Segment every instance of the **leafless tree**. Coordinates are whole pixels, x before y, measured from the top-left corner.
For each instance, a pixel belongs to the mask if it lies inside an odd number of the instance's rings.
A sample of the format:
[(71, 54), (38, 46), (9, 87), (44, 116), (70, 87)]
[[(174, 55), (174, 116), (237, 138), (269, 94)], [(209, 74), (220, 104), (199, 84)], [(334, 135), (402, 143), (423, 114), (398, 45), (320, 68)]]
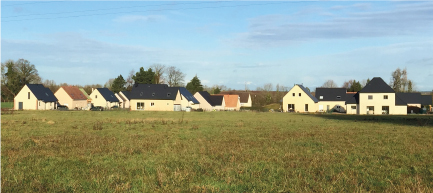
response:
[(128, 91), (131, 91), (132, 89), (133, 83), (134, 85), (134, 80), (131, 78), (135, 75), (135, 71), (132, 69), (129, 73), (128, 77), (127, 77), (125, 86)]
[(184, 84), (185, 74), (182, 72), (177, 68), (173, 66), (171, 66), (167, 68), (167, 74), (165, 79), (166, 79), (167, 84), (171, 87), (184, 86)]
[(322, 86), (322, 87), (327, 88), (334, 88), (338, 87), (336, 83), (332, 80), (327, 80)]
[(155, 73), (155, 83), (158, 84), (163, 84), (165, 82), (164, 79), (164, 74), (166, 70), (166, 66), (161, 64), (153, 64), (151, 67)]
[(110, 90), (112, 83), (113, 85), (114, 79), (112, 78), (108, 80), (104, 85), (105, 88), (109, 88)]

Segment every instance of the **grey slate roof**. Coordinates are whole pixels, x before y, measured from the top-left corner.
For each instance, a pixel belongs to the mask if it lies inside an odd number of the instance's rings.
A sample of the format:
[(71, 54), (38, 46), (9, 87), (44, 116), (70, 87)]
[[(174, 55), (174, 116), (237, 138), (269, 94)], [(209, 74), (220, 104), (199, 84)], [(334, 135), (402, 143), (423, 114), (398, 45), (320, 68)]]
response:
[(406, 102), (402, 99), (396, 94), (395, 97), (395, 105), (399, 106), (403, 106), (407, 105), (407, 102)]
[(241, 91), (223, 91), (218, 94), (220, 94), (239, 95), (240, 99), (240, 103), (248, 103), (248, 100), (250, 96), (250, 93), (249, 92)]
[(432, 95), (421, 95), (421, 105), (432, 105)]
[(35, 96), (38, 100), (41, 100), (45, 102), (54, 102), (58, 101), (58, 100), (52, 92), (51, 90), (45, 87), (41, 84), (27, 84), (27, 86)]
[(126, 100), (130, 100), (130, 91), (120, 91), (120, 93), (121, 93), (128, 99)]
[(146, 99), (165, 100), (175, 100), (179, 88), (169, 87), (165, 84), (134, 84), (132, 90), (130, 94), (130, 99)]
[(222, 100), (223, 102), (224, 96), (222, 95), (210, 95), (210, 99), (212, 100), (212, 104), (214, 104), (211, 106), (221, 106), (222, 104)]
[(213, 104), (212, 98), (211, 100), (211, 95), (206, 91), (199, 91), (198, 93), (205, 99), (207, 103), (208, 103), (212, 106), (216, 106)]
[(405, 102), (409, 104), (421, 104), (421, 94), (419, 93), (396, 93), (396, 97), (397, 96)]
[[(346, 88), (316, 88), (316, 93), (314, 94), (318, 97), (315, 97), (320, 101), (346, 101)], [(338, 95), (341, 98), (337, 98)], [(320, 98), (322, 95), (323, 99)]]
[(302, 85), (297, 84), (311, 99), (316, 103), (320, 101), (315, 97)]
[(193, 102), (195, 104), (200, 104), (198, 100), (185, 88), (183, 87), (177, 87), (179, 90), (181, 95), (182, 95), (189, 101)]
[(114, 93), (107, 88), (96, 88), (102, 96), (103, 96), (106, 101), (115, 102), (119, 102), (119, 100), (115, 97)]
[(395, 92), (382, 78), (378, 77), (374, 77), (364, 88), (359, 91), (361, 93), (395, 93)]
[(351, 93), (347, 93), (346, 96), (346, 103), (344, 104), (359, 104), (359, 92), (358, 92), (355, 94)]

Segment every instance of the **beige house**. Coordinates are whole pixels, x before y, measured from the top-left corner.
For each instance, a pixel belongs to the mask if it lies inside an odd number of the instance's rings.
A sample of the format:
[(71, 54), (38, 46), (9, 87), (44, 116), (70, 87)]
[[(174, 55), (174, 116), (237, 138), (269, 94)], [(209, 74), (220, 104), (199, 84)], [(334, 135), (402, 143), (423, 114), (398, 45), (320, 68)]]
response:
[(318, 112), (338, 112), (345, 113), (346, 111), (346, 104), (345, 104), (347, 99), (346, 88), (316, 88), (315, 97), (319, 100), (318, 105)]
[(199, 103), (193, 96), (192, 94), (188, 92), (185, 88), (181, 87), (168, 87), (168, 85), (162, 84), (135, 84), (132, 89), (130, 97), (130, 109), (133, 110), (156, 111), (179, 111), (186, 110), (194, 105), (198, 105)]
[(362, 90), (355, 94), (346, 101), (347, 114), (359, 114), (363, 115), (368, 114), (380, 115), (382, 114), (403, 115), (407, 114), (407, 102), (406, 102), (396, 95), (395, 91), (379, 77), (374, 77)]
[(206, 91), (195, 92), (194, 96), (200, 104), (199, 106), (193, 106), (194, 109), (202, 108), (204, 111), (220, 111), (225, 110), (225, 104), (224, 95), (211, 95)]
[(318, 104), (319, 100), (312, 95), (311, 94), (303, 85), (295, 84), (283, 98), (283, 102), (282, 109), (283, 107), (283, 112), (314, 112), (318, 111)]
[(240, 103), (240, 99), (239, 95), (231, 94), (216, 94), (211, 96), (223, 96), (223, 101), (222, 101), (224, 104), (224, 110), (233, 111), (239, 111), (241, 106)]
[(57, 99), (50, 89), (49, 89), (45, 87), (41, 84), (26, 84), (15, 97), (14, 100), (14, 109), (17, 110), (49, 110), (56, 109), (57, 103)]
[(100, 106), (105, 108), (108, 109), (114, 106), (119, 106), (119, 100), (116, 98), (114, 93), (107, 88), (97, 88), (93, 90), (93, 91), (90, 95), (91, 100), (92, 98), (92, 105), (95, 106)]
[(87, 107), (87, 98), (79, 88), (75, 86), (62, 86), (54, 94), (58, 100), (59, 104), (66, 106), (70, 109), (83, 109)]
[(225, 94), (232, 95), (238, 95), (239, 97), (240, 107), (252, 107), (252, 103), (251, 94), (249, 92), (237, 91), (223, 91), (218, 94), (222, 94), (227, 95)]
[(130, 92), (128, 91), (121, 91), (118, 93), (119, 97), (123, 100), (122, 106), (121, 104), (122, 107), (120, 108), (130, 108), (130, 100), (129, 95), (130, 97)]

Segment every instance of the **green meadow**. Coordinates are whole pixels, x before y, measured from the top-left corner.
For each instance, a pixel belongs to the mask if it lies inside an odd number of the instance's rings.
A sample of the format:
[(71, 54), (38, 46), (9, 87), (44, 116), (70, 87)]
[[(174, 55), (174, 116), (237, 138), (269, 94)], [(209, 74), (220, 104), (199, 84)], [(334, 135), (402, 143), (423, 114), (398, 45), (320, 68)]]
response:
[(20, 111), (1, 116), (1, 192), (8, 192), (433, 192), (433, 116), (364, 116), (242, 112), (171, 112), (87, 111)]

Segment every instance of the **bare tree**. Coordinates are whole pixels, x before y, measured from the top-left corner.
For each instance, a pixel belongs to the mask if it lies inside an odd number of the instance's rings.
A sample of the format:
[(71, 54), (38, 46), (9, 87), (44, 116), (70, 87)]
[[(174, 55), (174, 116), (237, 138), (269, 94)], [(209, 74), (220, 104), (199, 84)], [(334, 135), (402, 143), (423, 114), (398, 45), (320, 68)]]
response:
[(160, 84), (164, 83), (164, 74), (166, 70), (166, 66), (161, 64), (153, 64), (151, 67), (155, 73), (155, 82), (156, 84)]
[(184, 82), (185, 74), (182, 72), (177, 68), (173, 66), (171, 66), (167, 68), (167, 75), (165, 79), (166, 79), (167, 84), (171, 87), (184, 86)]
[[(409, 80), (407, 77), (407, 70), (406, 68), (402, 70), (399, 68), (396, 69), (396, 70), (391, 73), (391, 78), (390, 85), (394, 90), (396, 92), (412, 92), (414, 89), (413, 81)], [(410, 90), (409, 88), (410, 85)]]
[(408, 82), (407, 75), (407, 70), (408, 69), (404, 68), (401, 73), (401, 88), (402, 86), (401, 90), (404, 92), (407, 91)]
[(114, 81), (114, 78), (112, 78), (108, 80), (104, 85), (105, 88), (107, 88), (111, 89), (111, 87)]
[(46, 79), (48, 80), (43, 81), (43, 85), (48, 88), (54, 93), (61, 87), (57, 85), (54, 80), (50, 80)]
[(132, 79), (135, 74), (135, 71), (132, 69), (129, 73), (129, 74), (126, 80), (126, 85), (125, 83), (126, 90), (131, 91), (132, 89), (133, 83), (134, 85), (134, 80)]
[(336, 83), (332, 80), (327, 80), (322, 86), (322, 87), (327, 88), (334, 88), (338, 87)]
[(264, 84), (263, 89), (263, 90), (268, 92), (272, 91), (273, 86), (272, 83), (266, 83), (268, 84)]

